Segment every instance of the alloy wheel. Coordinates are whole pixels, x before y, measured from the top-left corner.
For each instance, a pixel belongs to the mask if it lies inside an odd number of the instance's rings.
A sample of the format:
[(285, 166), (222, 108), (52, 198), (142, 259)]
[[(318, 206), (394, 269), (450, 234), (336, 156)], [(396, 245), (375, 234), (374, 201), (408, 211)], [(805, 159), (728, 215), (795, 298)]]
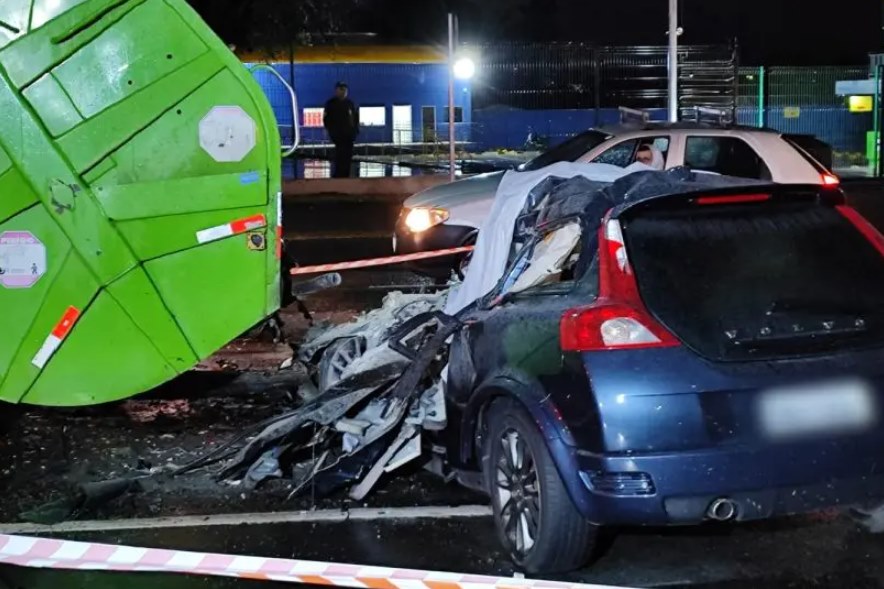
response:
[(509, 544), (519, 557), (523, 557), (529, 553), (536, 543), (541, 523), (541, 494), (535, 461), (530, 449), (524, 438), (515, 429), (509, 429), (504, 432), (499, 441), (502, 447), (499, 459), (497, 463), (495, 480), (500, 512), (502, 527)]

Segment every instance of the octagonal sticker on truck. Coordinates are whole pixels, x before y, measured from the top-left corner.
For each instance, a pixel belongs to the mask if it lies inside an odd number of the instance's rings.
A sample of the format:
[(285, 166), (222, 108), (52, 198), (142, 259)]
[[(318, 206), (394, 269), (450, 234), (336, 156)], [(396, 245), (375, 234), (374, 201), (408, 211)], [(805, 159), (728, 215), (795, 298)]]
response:
[(216, 106), (202, 119), (199, 125), (199, 137), (201, 147), (216, 161), (226, 163), (242, 161), (256, 146), (256, 140), (257, 128), (254, 120), (239, 106)]
[(0, 286), (9, 289), (23, 289), (33, 287), (46, 272), (47, 262), (45, 245), (31, 233), (26, 231), (9, 231), (0, 233)]

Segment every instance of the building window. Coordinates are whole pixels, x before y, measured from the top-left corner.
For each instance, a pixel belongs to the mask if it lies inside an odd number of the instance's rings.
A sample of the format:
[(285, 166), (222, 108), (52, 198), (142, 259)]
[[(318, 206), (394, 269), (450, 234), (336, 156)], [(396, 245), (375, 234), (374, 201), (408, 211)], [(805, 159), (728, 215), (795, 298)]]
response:
[(303, 108), (303, 126), (306, 128), (319, 128), (323, 127), (324, 108)]
[(360, 170), (359, 177), (366, 178), (378, 178), (385, 177), (385, 164), (373, 162), (360, 162)]
[(363, 126), (371, 127), (375, 126), (380, 127), (386, 126), (386, 108), (383, 106), (364, 106), (359, 108), (360, 125)]
[[(454, 123), (463, 123), (463, 107), (454, 107)], [(447, 106), (445, 109), (445, 116), (446, 120), (450, 118), (450, 111)]]
[(324, 160), (306, 160), (303, 162), (304, 170), (304, 179), (325, 179), (331, 177), (331, 162)]

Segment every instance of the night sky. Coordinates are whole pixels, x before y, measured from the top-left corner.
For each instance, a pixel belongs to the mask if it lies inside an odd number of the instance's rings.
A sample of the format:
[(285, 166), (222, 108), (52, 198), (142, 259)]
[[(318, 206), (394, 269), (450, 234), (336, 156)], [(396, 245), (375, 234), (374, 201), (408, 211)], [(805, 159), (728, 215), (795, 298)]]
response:
[[(309, 32), (315, 41), (325, 32), (373, 32), (377, 43), (394, 42), (444, 43), (447, 10), (454, 10), (460, 15), (462, 40), (474, 42), (527, 41), (580, 41), (598, 44), (666, 44), (667, 0), (221, 0), (190, 0), (226, 41), (247, 47), (286, 43), (290, 38)], [(867, 64), (867, 53), (884, 49), (884, 32), (882, 28), (882, 0), (841, 0), (829, 3), (825, 13), (813, 7), (823, 4), (797, 0), (681, 0), (681, 23), (685, 30), (683, 44), (726, 43), (736, 37), (739, 41), (744, 64), (790, 65)]]

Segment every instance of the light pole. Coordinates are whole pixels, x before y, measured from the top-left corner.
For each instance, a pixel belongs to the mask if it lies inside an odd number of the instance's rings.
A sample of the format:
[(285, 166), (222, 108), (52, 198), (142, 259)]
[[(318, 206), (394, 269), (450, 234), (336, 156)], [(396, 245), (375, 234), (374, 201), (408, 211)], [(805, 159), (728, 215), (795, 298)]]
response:
[(456, 177), (455, 168), (456, 153), (455, 148), (455, 85), (454, 81), (455, 73), (455, 56), (457, 19), (453, 13), (449, 13), (448, 18), (448, 30), (449, 52), (448, 58), (449, 80), (448, 97), (449, 103), (448, 108), (449, 114), (448, 118), (449, 144), (449, 151), (450, 181), (454, 181)]
[(678, 0), (669, 0), (669, 40), (668, 63), (668, 71), (669, 85), (668, 89), (669, 101), (669, 121), (674, 123), (678, 121), (678, 35), (679, 31), (678, 20)]

